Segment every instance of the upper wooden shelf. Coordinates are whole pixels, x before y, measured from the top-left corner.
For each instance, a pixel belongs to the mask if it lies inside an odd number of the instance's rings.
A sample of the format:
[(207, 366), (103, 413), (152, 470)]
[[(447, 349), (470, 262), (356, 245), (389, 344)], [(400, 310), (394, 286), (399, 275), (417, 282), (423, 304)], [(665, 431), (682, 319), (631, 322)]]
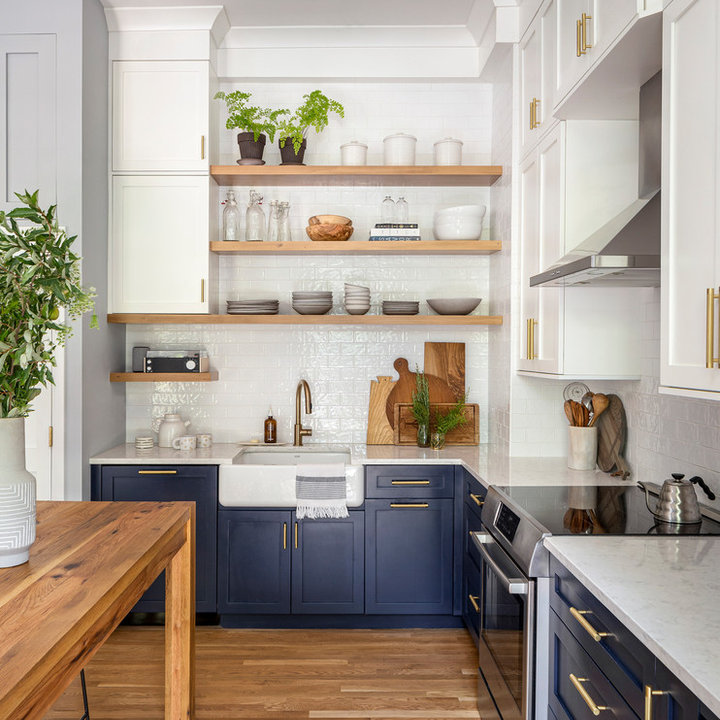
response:
[(220, 186), (282, 186), (305, 185), (354, 185), (377, 186), (389, 185), (412, 186), (491, 186), (502, 174), (502, 166), (332, 166), (328, 165), (290, 166), (224, 166), (212, 165), (209, 173)]
[(464, 316), (438, 315), (362, 315), (356, 316), (344, 314), (334, 315), (309, 315), (287, 314), (270, 315), (190, 314), (108, 314), (107, 319), (109, 323), (124, 324), (256, 324), (283, 325), (432, 325), (436, 326), (451, 325), (502, 325), (502, 316), (468, 315)]
[(110, 382), (142, 382), (146, 383), (153, 382), (209, 382), (218, 380), (218, 374), (215, 370), (208, 372), (186, 373), (174, 373), (110, 372)]
[(309, 254), (362, 255), (486, 255), (500, 251), (503, 244), (499, 241), (321, 241), (261, 242), (245, 242), (211, 241), (210, 251), (219, 254), (254, 255), (270, 255), (274, 254), (297, 255)]

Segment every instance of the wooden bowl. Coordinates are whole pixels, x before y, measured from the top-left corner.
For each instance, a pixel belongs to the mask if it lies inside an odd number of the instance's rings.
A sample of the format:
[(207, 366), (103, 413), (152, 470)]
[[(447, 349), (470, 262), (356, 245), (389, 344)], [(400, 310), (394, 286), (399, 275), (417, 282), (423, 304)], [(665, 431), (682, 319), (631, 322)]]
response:
[(353, 233), (354, 229), (352, 225), (332, 224), (319, 224), (309, 225), (306, 229), (308, 236), (314, 241), (347, 241)]
[(311, 226), (321, 224), (346, 225), (352, 225), (352, 220), (344, 216), (334, 215), (317, 215), (309, 218), (308, 223)]

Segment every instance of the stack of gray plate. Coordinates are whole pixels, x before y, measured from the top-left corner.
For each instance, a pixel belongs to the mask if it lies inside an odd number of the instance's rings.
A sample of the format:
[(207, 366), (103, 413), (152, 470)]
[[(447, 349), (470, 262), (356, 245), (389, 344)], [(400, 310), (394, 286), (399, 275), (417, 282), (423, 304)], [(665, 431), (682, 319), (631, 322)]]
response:
[(249, 315), (271, 315), (278, 314), (279, 305), (279, 301), (275, 299), (269, 300), (247, 299), (242, 299), (238, 300), (227, 300), (227, 310), (228, 314)]
[(367, 313), (370, 308), (370, 291), (368, 287), (345, 283), (345, 308), (348, 313), (354, 315), (359, 315)]
[(332, 308), (333, 304), (332, 292), (328, 291), (297, 291), (292, 293), (292, 306), (294, 310), (300, 314), (307, 315), (320, 315), (325, 314)]
[(386, 315), (417, 315), (419, 311), (419, 302), (415, 301), (383, 301), (382, 306), (382, 312)]

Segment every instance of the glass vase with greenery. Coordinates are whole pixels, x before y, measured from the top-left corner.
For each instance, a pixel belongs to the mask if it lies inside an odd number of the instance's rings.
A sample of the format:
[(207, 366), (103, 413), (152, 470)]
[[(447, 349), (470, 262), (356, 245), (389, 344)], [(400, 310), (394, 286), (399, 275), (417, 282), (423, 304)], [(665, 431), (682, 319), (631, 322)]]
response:
[(466, 403), (466, 396), (462, 396), (446, 413), (442, 413), (438, 408), (435, 413), (434, 429), (431, 435), (431, 444), (434, 449), (442, 449), (445, 443), (446, 434), (468, 422), (465, 415)]
[(418, 426), (417, 435), (417, 445), (420, 447), (428, 447), (430, 443), (430, 406), (428, 381), (424, 373), (419, 371), (416, 366), (416, 388), (412, 395), (412, 414)]

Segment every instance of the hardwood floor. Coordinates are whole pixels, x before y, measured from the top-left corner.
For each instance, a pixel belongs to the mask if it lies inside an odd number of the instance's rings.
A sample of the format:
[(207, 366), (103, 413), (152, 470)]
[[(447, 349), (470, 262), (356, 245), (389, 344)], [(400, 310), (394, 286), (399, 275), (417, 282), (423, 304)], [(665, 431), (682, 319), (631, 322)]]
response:
[[(476, 708), (477, 652), (465, 630), (237, 630), (197, 627), (197, 719), (202, 720), (248, 719), (257, 720), (348, 720), (445, 720), (480, 717)], [(86, 670), (91, 719), (96, 720), (161, 720), (163, 696), (163, 628), (121, 626), (95, 656)], [(70, 687), (45, 720), (79, 720), (82, 709), (79, 680)]]

